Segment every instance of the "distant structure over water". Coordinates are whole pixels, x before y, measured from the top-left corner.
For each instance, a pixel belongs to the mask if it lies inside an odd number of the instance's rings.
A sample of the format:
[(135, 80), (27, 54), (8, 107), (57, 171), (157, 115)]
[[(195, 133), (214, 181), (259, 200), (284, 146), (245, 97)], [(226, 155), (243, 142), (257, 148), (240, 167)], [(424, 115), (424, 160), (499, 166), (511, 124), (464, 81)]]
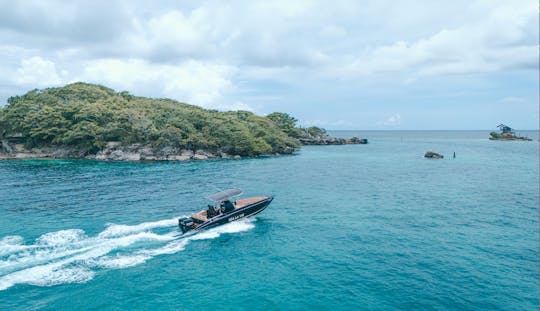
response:
[(531, 141), (532, 139), (527, 137), (523, 137), (516, 135), (514, 130), (510, 127), (504, 124), (501, 124), (497, 126), (500, 130), (500, 133), (495, 132), (491, 132), (490, 135), (490, 140), (516, 140), (527, 141)]

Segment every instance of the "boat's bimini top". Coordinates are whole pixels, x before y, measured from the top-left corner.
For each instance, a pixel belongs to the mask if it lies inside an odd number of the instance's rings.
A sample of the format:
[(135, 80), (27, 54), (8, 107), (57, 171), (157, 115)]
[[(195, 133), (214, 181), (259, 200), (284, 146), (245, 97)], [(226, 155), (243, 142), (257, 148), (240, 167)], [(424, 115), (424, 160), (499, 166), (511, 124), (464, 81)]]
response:
[(243, 194), (242, 190), (237, 188), (233, 188), (216, 193), (209, 196), (206, 198), (208, 199), (215, 202), (221, 202), (229, 199), (229, 198), (237, 196)]

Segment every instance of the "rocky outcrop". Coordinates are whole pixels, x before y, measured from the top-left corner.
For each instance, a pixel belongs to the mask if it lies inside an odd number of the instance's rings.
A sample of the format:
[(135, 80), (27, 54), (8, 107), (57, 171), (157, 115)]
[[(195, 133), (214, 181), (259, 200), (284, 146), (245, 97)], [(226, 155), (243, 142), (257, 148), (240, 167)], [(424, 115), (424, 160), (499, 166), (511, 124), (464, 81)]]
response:
[(511, 133), (504, 133), (500, 134), (495, 132), (491, 132), (490, 135), (489, 140), (497, 140), (516, 141), (532, 141), (532, 139), (527, 137), (525, 137), (517, 136)]
[(357, 137), (353, 137), (349, 139), (332, 137), (327, 135), (323, 135), (319, 136), (314, 136), (312, 137), (298, 138), (302, 145), (334, 145), (357, 144), (367, 144), (368, 140), (364, 138), (362, 139)]
[(156, 148), (139, 144), (123, 145), (119, 142), (108, 142), (104, 148), (96, 153), (91, 153), (86, 150), (81, 150), (64, 146), (37, 148), (27, 149), (21, 144), (13, 144), (2, 139), (0, 147), (0, 159), (22, 159), (41, 158), (64, 159), (68, 158), (83, 159), (91, 159), (109, 161), (176, 161), (205, 160), (215, 158), (224, 158), (237, 159), (242, 157), (238, 155), (231, 155), (221, 152), (212, 152), (205, 150), (193, 150), (180, 149), (168, 146)]
[(11, 153), (15, 151), (13, 149), (6, 139), (2, 139), (0, 142), (0, 153), (4, 152), (7, 153)]
[(444, 156), (438, 153), (430, 151), (426, 152), (424, 156), (425, 158), (436, 159), (443, 159), (444, 157)]
[(153, 148), (149, 146), (141, 146), (140, 144), (136, 144), (125, 146), (114, 144), (108, 144), (108, 146), (94, 155), (88, 155), (84, 157), (88, 159), (124, 161), (177, 161), (200, 160), (205, 160), (213, 158), (233, 158), (226, 154), (221, 152), (216, 152), (216, 153), (205, 150), (197, 150), (195, 151), (177, 148), (168, 146), (164, 147)]
[(33, 148), (29, 149), (25, 148), (23, 144), (15, 144), (3, 141), (2, 148), (0, 148), (0, 159), (20, 159), (43, 158), (83, 158), (87, 153), (87, 151), (66, 147), (53, 147)]

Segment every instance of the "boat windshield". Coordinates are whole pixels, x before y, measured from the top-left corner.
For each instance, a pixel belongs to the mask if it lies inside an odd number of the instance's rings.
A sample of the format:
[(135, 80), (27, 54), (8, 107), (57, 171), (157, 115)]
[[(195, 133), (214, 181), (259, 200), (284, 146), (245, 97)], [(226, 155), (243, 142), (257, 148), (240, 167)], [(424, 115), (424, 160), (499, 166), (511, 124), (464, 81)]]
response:
[(243, 193), (241, 189), (235, 188), (231, 189), (230, 189), (219, 192), (211, 195), (207, 197), (209, 200), (216, 202), (221, 202), (233, 197), (240, 195)]

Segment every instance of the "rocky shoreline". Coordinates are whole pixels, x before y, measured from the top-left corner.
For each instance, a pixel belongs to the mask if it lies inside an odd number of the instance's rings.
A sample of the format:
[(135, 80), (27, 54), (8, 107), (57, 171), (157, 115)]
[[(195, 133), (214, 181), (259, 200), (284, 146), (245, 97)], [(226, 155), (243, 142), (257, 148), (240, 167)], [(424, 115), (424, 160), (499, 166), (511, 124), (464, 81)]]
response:
[(300, 138), (299, 140), (302, 145), (335, 145), (356, 144), (367, 144), (368, 140), (364, 138), (365, 139), (362, 139), (355, 137), (349, 139), (332, 137), (324, 137), (322, 138), (314, 138), (316, 139), (310, 138)]
[(328, 135), (324, 129), (318, 129), (320, 133), (313, 135), (306, 131), (301, 137), (295, 137), (300, 141), (301, 145), (335, 145), (358, 144), (368, 144), (368, 139), (364, 138), (353, 137), (348, 139), (344, 138), (333, 137)]
[[(239, 155), (232, 155), (221, 151), (195, 150), (180, 149), (168, 146), (164, 147), (155, 147), (139, 144), (124, 145), (119, 142), (108, 142), (106, 147), (96, 153), (91, 153), (87, 150), (79, 149), (74, 147), (58, 146), (51, 146), (27, 149), (22, 143), (13, 143), (3, 138), (0, 142), (0, 160), (19, 159), (84, 159), (108, 161), (182, 161), (216, 159), (237, 159), (242, 157)], [(316, 137), (300, 139), (301, 145), (333, 145), (356, 144), (367, 144), (367, 139), (359, 139), (355, 137), (349, 139), (324, 136), (322, 137)], [(292, 154), (295, 150), (292, 148), (271, 154), (272, 155)]]
[(124, 145), (118, 142), (109, 142), (105, 148), (94, 154), (90, 153), (86, 150), (82, 150), (71, 147), (65, 147), (61, 146), (26, 149), (23, 144), (11, 144), (3, 140), (0, 146), (0, 160), (15, 159), (85, 159), (109, 161), (177, 161), (204, 160), (216, 158), (229, 159), (236, 159), (242, 157), (239, 155), (230, 155), (223, 152), (212, 152), (205, 150), (189, 150), (170, 147), (155, 148), (148, 146), (144, 146), (140, 144)]

